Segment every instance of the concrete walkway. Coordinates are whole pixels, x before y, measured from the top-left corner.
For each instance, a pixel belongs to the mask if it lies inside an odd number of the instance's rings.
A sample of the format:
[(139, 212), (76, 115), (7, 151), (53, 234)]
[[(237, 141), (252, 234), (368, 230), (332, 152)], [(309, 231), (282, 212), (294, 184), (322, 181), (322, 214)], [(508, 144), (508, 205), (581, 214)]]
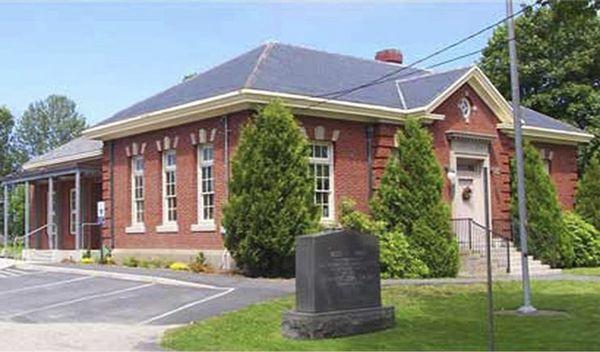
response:
[(143, 326), (108, 324), (36, 324), (0, 323), (0, 334), (1, 338), (0, 351), (131, 351), (135, 350), (148, 351), (161, 351), (160, 342), (162, 335), (169, 326)]

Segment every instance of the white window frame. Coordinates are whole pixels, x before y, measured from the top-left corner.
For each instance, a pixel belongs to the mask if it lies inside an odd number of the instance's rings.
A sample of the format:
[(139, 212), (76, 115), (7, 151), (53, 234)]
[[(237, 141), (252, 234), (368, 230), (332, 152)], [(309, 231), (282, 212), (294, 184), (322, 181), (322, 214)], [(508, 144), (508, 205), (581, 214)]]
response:
[[(131, 184), (131, 226), (126, 228), (126, 233), (145, 233), (145, 222), (144, 224), (145, 213), (145, 161), (142, 155), (131, 157), (131, 176), (130, 180)], [(142, 194), (140, 198), (137, 197), (137, 187), (136, 178), (141, 177), (141, 192)], [(139, 202), (142, 202), (142, 221), (138, 221), (138, 213), (141, 211), (138, 207)], [(136, 163), (141, 160), (142, 166), (141, 170), (138, 169)]]
[[(197, 148), (197, 207), (198, 211), (197, 215), (198, 223), (192, 225), (192, 231), (213, 231), (216, 229), (215, 222), (215, 181), (214, 158), (214, 146), (211, 144), (200, 144)], [(204, 196), (212, 196), (212, 218), (204, 216), (207, 205), (204, 201)], [(210, 177), (205, 180), (203, 170), (206, 168), (210, 168)], [(211, 150), (210, 159), (204, 159), (204, 153), (207, 150)], [(207, 181), (211, 184), (210, 191), (205, 190), (204, 186)]]
[[(173, 199), (177, 202), (177, 155), (175, 149), (164, 151), (162, 157), (162, 216), (163, 220), (162, 225), (157, 227), (157, 232), (177, 232), (178, 230), (177, 220), (178, 216), (177, 209), (177, 203), (174, 209), (175, 213), (175, 220), (169, 219), (169, 215), (170, 211), (169, 206), (169, 199)], [(173, 171), (173, 183), (175, 191), (173, 195), (167, 195), (168, 186), (167, 181), (167, 174)], [(167, 165), (167, 159), (172, 155), (175, 159), (175, 165)]]
[[(323, 216), (323, 209), (319, 205), (321, 217), (321, 223), (326, 224), (335, 224), (335, 196), (334, 192), (335, 188), (334, 184), (334, 147), (332, 142), (325, 142), (311, 141), (311, 148), (309, 162), (311, 170), (311, 174), (314, 174), (313, 178), (314, 186), (313, 191), (315, 204), (317, 204), (316, 194), (317, 190), (316, 173), (314, 169), (316, 165), (327, 165), (329, 170), (329, 176), (328, 174), (329, 182), (328, 205), (329, 211), (328, 216)], [(313, 157), (313, 146), (327, 147), (327, 158), (317, 158)]]
[(71, 188), (69, 194), (69, 233), (72, 235), (76, 235), (77, 229), (77, 219), (76, 194), (76, 190), (75, 188)]

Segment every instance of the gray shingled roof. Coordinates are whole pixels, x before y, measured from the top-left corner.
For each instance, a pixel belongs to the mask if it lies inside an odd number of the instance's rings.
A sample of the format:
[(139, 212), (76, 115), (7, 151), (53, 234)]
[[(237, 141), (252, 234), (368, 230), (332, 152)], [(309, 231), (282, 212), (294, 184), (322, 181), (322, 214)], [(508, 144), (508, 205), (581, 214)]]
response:
[[(250, 51), (140, 102), (119, 112), (98, 124), (99, 125), (126, 119), (147, 113), (246, 88), (257, 89), (283, 93), (316, 96), (335, 92), (362, 84), (398, 69), (400, 65), (336, 54), (300, 47), (277, 43), (268, 43)], [(354, 92), (343, 97), (345, 101), (378, 105), (396, 108), (402, 108), (395, 85), (394, 80)], [(399, 75), (409, 77), (428, 73), (428, 71), (412, 68), (406, 68)]]
[[(396, 64), (358, 58), (279, 43), (267, 43), (235, 58), (155, 95), (119, 112), (97, 125), (102, 125), (160, 110), (246, 88), (316, 97), (322, 97), (329, 93), (336, 92), (363, 84), (390, 73), (403, 66)], [(437, 97), (451, 85), (467, 73), (470, 67), (450, 70), (443, 72), (432, 72), (404, 66), (403, 70), (395, 76), (397, 80), (387, 80), (383, 83), (367, 87), (343, 96), (339, 100), (403, 109), (411, 109), (425, 106)], [(525, 119), (528, 125), (565, 131), (581, 131), (574, 127), (526, 108)]]
[(470, 70), (472, 67), (466, 67), (443, 72), (429, 74), (416, 77), (396, 81), (398, 90), (405, 109), (410, 109), (424, 106), (431, 102)]
[(85, 137), (80, 137), (72, 140), (42, 155), (33, 158), (23, 165), (26, 168), (29, 164), (50, 161), (67, 157), (79, 155), (102, 150), (103, 142), (89, 139)]
[(523, 106), (522, 105), (523, 118), (525, 126), (529, 126), (563, 131), (570, 132), (577, 132), (581, 133), (586, 131), (584, 131), (567, 123), (553, 118), (549, 116), (528, 108)]

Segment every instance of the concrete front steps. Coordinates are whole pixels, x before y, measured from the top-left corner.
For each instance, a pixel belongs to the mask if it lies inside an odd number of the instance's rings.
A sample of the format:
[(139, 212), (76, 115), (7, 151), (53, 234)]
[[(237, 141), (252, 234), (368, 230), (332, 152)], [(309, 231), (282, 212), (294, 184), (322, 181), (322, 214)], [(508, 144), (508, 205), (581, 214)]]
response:
[[(506, 243), (495, 243), (491, 249), (492, 267), (492, 272), (493, 276), (514, 277), (521, 277), (521, 254), (510, 241), (509, 243), (509, 251), (507, 255)], [(485, 253), (485, 249), (481, 250), (473, 250), (463, 249), (461, 252), (461, 264), (459, 272), (459, 277), (485, 277), (487, 274), (487, 263)], [(531, 276), (555, 275), (561, 273), (561, 269), (554, 269), (538, 260), (531, 257), (529, 259), (529, 272)], [(507, 263), (510, 256), (510, 273), (507, 273)]]

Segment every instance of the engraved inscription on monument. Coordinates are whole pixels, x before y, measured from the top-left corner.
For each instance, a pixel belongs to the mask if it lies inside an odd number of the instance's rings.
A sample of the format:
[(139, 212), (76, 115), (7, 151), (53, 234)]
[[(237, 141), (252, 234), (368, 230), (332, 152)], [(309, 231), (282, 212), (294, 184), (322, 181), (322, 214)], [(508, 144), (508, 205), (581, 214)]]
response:
[(378, 330), (392, 326), (394, 322), (393, 307), (381, 307), (381, 299), (379, 258), (379, 249), (377, 237), (353, 231), (339, 230), (298, 237), (296, 248), (296, 310), (285, 314), (282, 323), (282, 331), (285, 336), (296, 338), (317, 338), (348, 335)]

